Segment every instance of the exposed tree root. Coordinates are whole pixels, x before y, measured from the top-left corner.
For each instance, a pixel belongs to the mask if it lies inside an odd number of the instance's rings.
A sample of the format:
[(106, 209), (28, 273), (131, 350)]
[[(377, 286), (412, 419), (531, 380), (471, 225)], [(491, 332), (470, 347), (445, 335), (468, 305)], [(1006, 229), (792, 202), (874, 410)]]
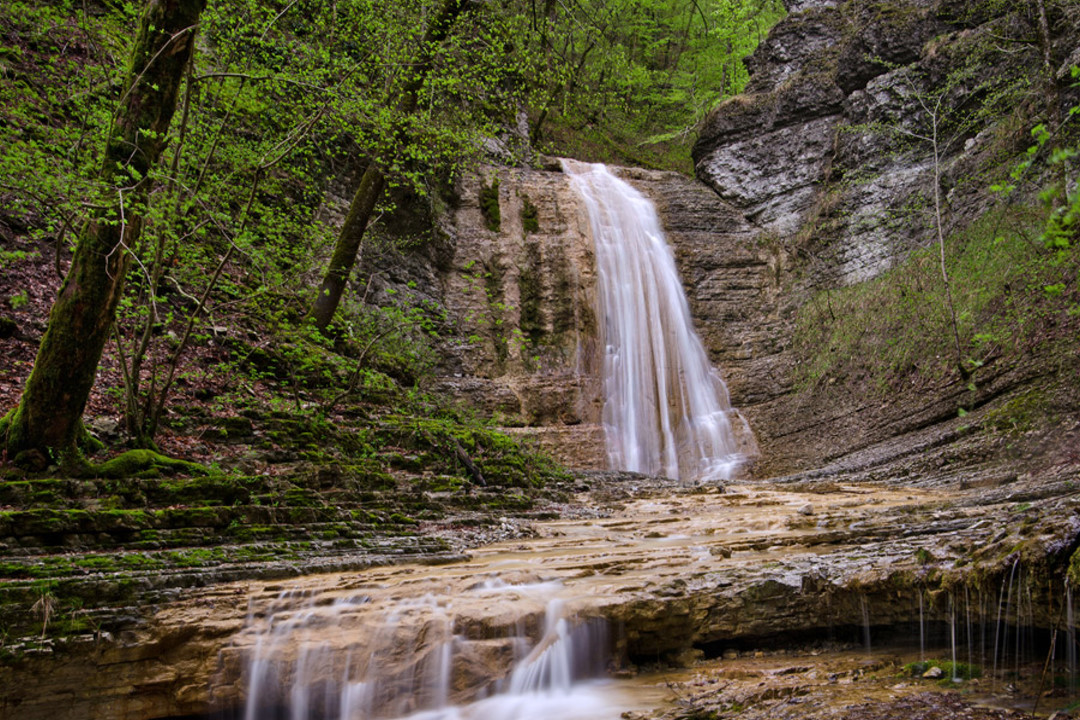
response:
[(89, 463), (84, 453), (93, 453), (105, 448), (105, 444), (91, 435), (79, 421), (76, 435), (75, 446), (64, 450), (55, 449), (52, 453), (35, 448), (21, 449), (13, 456), (9, 456), (9, 436), (17, 410), (12, 410), (0, 419), (0, 451), (5, 462), (10, 462), (16, 467), (33, 472), (43, 472), (51, 465), (50, 454), (57, 458), (61, 474), (70, 477), (90, 477), (116, 479), (131, 477), (151, 477), (167, 473), (178, 473), (194, 475), (209, 475), (209, 470), (201, 464), (173, 458), (148, 449), (133, 449), (100, 464)]

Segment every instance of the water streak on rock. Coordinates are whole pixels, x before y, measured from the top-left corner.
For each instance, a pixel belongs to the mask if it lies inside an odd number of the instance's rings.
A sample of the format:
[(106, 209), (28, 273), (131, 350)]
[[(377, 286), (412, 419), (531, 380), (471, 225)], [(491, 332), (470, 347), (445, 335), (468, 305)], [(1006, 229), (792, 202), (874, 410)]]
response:
[(604, 397), (603, 420), (611, 465), (616, 469), (666, 475), (673, 478), (706, 481), (729, 478), (742, 460), (729, 418), (731, 408), (725, 384), (711, 366), (702, 343), (694, 329), (685, 293), (653, 204), (629, 184), (614, 176), (604, 165), (563, 160), (564, 168), (583, 198), (588, 211), (596, 252), (602, 343), (604, 347)]
[[(605, 622), (576, 618), (558, 596), (559, 583), (540, 583), (532, 586), (510, 585), (494, 577), (477, 584), (467, 592), (479, 596), (490, 595), (493, 603), (508, 606), (523, 593), (547, 605), (540, 625), (524, 616), (517, 623), (517, 632), (508, 637), (476, 637), (476, 628), (458, 628), (451, 596), (430, 594), (397, 600), (388, 607), (364, 594), (330, 601), (285, 592), (268, 611), (250, 614), (248, 622), (257, 635), (247, 666), (247, 698), (242, 717), (247, 720), (363, 720), (401, 718), (412, 720), (535, 720), (555, 717), (575, 719), (616, 718), (621, 710), (610, 694), (610, 681), (586, 681), (603, 673), (609, 651)], [(532, 639), (526, 628), (533, 625)]]

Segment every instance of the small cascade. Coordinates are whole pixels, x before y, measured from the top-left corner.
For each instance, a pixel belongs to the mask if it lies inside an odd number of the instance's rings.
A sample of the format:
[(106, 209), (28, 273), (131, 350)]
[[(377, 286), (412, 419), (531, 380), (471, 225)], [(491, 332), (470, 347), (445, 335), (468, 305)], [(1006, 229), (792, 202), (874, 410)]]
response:
[[(256, 638), (248, 653), (243, 720), (366, 720), (404, 718), (411, 720), (525, 720), (545, 718), (617, 718), (621, 710), (603, 681), (588, 681), (604, 674), (609, 650), (605, 622), (579, 619), (569, 612), (564, 600), (550, 596), (542, 619), (522, 617), (513, 626), (518, 630), (476, 639), (477, 628), (460, 628), (449, 597), (430, 595), (393, 601), (388, 608), (376, 607), (368, 596), (358, 595), (332, 600), (285, 593), (263, 614), (251, 612), (248, 623)], [(498, 604), (497, 593), (506, 590), (542, 595), (555, 593), (559, 586), (551, 583), (528, 587), (487, 580), (468, 591)], [(529, 625), (540, 639), (529, 638)]]
[(918, 592), (919, 610), (919, 627), (920, 649), (920, 662), (925, 662), (926, 658), (926, 626), (924, 600), (924, 594), (921, 588)]
[(613, 468), (667, 476), (676, 479), (708, 481), (729, 478), (743, 460), (730, 421), (731, 408), (725, 384), (711, 366), (702, 343), (694, 329), (683, 287), (653, 204), (629, 184), (614, 176), (604, 165), (563, 160), (564, 169), (583, 198), (588, 212), (596, 251), (601, 338), (603, 347), (604, 401), (602, 414), (610, 460)]
[(952, 669), (952, 680), (957, 683), (962, 679), (957, 669), (957, 618), (956, 605), (954, 596), (951, 592), (948, 597), (949, 603), (949, 618), (950, 638)]
[[(999, 674), (999, 649), (1002, 658), (1005, 658), (1007, 640), (1008, 620), (1013, 601), (1013, 587), (1019, 560), (1018, 557), (1012, 564), (1007, 580), (1004, 576), (997, 606), (997, 614), (995, 622), (993, 661), (993, 677), (996, 683)], [(1004, 608), (1004, 620), (1002, 614)]]
[(868, 656), (872, 654), (871, 637), (871, 624), (869, 607), (867, 599), (864, 595), (860, 595), (860, 602), (865, 650)]
[(1068, 686), (1069, 692), (1075, 692), (1077, 688), (1077, 676), (1076, 627), (1075, 623), (1071, 582), (1066, 579), (1065, 588), (1065, 599), (1067, 646), (1066, 659), (1069, 682)]

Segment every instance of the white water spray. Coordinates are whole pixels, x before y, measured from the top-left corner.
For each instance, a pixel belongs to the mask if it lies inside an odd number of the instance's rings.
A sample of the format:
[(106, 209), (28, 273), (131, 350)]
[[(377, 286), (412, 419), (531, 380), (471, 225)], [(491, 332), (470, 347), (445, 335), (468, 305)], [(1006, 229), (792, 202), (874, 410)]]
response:
[(653, 204), (629, 184), (614, 176), (606, 167), (563, 160), (564, 169), (585, 201), (596, 249), (602, 341), (605, 403), (602, 414), (610, 460), (613, 468), (699, 481), (727, 479), (743, 460), (728, 417), (731, 409), (726, 386), (710, 365), (701, 340), (695, 332), (683, 287)]
[[(561, 587), (554, 582), (527, 586), (485, 582), (466, 592), (499, 604), (501, 592), (524, 595), (547, 604), (537, 641), (522, 631), (511, 637), (471, 638), (457, 631), (451, 598), (429, 594), (415, 599), (399, 599), (383, 610), (361, 595), (328, 603), (318, 598), (285, 593), (266, 614), (251, 614), (248, 622), (257, 636), (247, 662), (247, 698), (242, 717), (246, 720), (534, 720), (616, 720), (622, 711), (610, 681), (588, 679), (603, 676), (609, 649), (605, 622), (576, 619), (557, 594)], [(507, 674), (499, 679), (496, 668), (480, 661), (482, 657), (507, 659), (500, 669)], [(479, 671), (483, 667), (494, 671), (491, 676)]]

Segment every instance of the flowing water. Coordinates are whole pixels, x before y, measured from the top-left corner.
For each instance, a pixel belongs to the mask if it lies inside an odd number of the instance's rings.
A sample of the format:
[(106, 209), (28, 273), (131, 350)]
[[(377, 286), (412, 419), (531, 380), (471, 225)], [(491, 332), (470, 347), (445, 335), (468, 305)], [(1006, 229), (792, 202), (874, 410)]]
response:
[[(1065, 705), (1075, 666), (1075, 621), (1070, 587), (1059, 587), (1060, 597), (1034, 596), (1022, 588), (1031, 572), (1018, 563), (1006, 568), (999, 584), (935, 594), (929, 589), (905, 597), (864, 585), (870, 557), (916, 566), (905, 533), (914, 514), (933, 511), (944, 498), (919, 490), (833, 486), (826, 495), (772, 487), (733, 486), (726, 489), (687, 488), (677, 495), (641, 494), (609, 517), (568, 519), (536, 525), (536, 536), (478, 548), (469, 560), (436, 566), (406, 565), (244, 584), (215, 590), (199, 606), (174, 608), (201, 617), (205, 603), (220, 607), (222, 628), (235, 627), (219, 657), (212, 702), (229, 720), (540, 720), (614, 720), (692, 698), (706, 707), (756, 706), (748, 720), (905, 717), (905, 700), (950, 681), (981, 703), (1032, 710), (1036, 702), (1045, 710)], [(911, 675), (905, 664), (922, 659), (953, 671), (934, 680)], [(665, 657), (690, 666), (658, 677), (632, 672)], [(870, 711), (877, 701), (900, 703), (892, 716)], [(846, 715), (844, 708), (857, 702), (872, 708)], [(691, 641), (698, 643), (685, 657), (673, 653)], [(808, 703), (776, 706), (788, 695)], [(800, 511), (813, 501), (813, 522)], [(998, 718), (989, 709), (970, 718)], [(1040, 622), (1032, 613), (1050, 602)], [(748, 635), (755, 625), (767, 631)]]
[(585, 201), (595, 244), (602, 337), (604, 390), (603, 421), (612, 468), (667, 476), (671, 478), (706, 481), (729, 478), (742, 460), (731, 425), (731, 408), (725, 384), (711, 366), (702, 343), (694, 329), (688, 304), (674, 260), (652, 202), (601, 164), (592, 165), (566, 160), (564, 169)]
[[(409, 718), (415, 720), (589, 719), (618, 718), (627, 706), (608, 680), (590, 680), (602, 674), (613, 653), (604, 622), (572, 608), (560, 581), (510, 583), (497, 574), (472, 584), (388, 594), (381, 588), (342, 594), (284, 592), (268, 607), (249, 613), (248, 635), (255, 638), (247, 656), (244, 720), (366, 720), (370, 718)], [(603, 167), (566, 161), (566, 170), (587, 206), (596, 248), (605, 376), (604, 424), (612, 463), (616, 468), (691, 480), (727, 479), (742, 460), (729, 420), (730, 407), (726, 387), (711, 366), (693, 327), (686, 297), (652, 202)], [(511, 622), (488, 618), (479, 626), (459, 609), (479, 605), (503, 607)], [(688, 549), (694, 563), (712, 558), (701, 546)]]
[[(585, 619), (570, 610), (560, 582), (508, 583), (492, 575), (467, 587), (410, 597), (400, 595), (401, 588), (371, 588), (368, 593), (282, 592), (266, 611), (250, 612), (247, 625), (256, 638), (247, 663), (247, 698), (242, 717), (246, 720), (367, 720), (377, 718), (408, 718), (412, 720), (489, 720), (557, 718), (588, 720), (616, 719), (624, 708), (609, 681), (600, 680), (610, 653), (605, 623), (597, 618)], [(457, 616), (454, 604), (513, 609), (514, 616), (482, 626), (469, 622), (469, 611)]]

